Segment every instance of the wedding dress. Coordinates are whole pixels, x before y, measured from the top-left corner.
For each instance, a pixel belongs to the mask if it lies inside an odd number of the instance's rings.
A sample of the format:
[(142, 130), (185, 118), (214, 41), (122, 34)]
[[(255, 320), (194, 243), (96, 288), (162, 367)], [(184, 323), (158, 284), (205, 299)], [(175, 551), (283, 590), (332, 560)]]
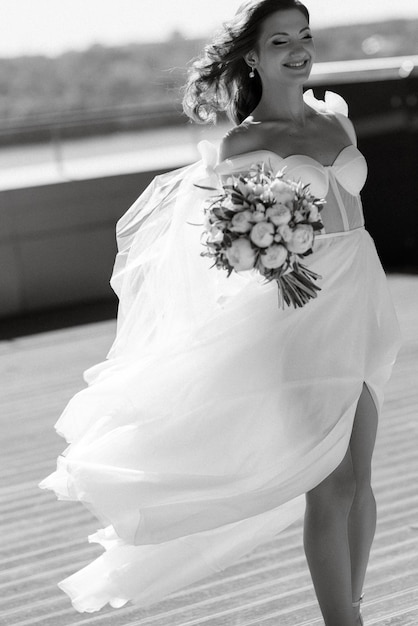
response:
[[(58, 461), (57, 470), (43, 481), (40, 487), (54, 490), (60, 499), (81, 500), (105, 527), (88, 539), (103, 545), (106, 552), (88, 566), (59, 583), (78, 611), (97, 611), (107, 603), (117, 608), (130, 600), (142, 606), (155, 602), (175, 591), (223, 569), (276, 534), (304, 513), (304, 495), (338, 466), (348, 447), (357, 403), (365, 382), (380, 412), (384, 386), (390, 375), (400, 343), (397, 321), (384, 274), (371, 237), (365, 230), (360, 195), (367, 173), (366, 161), (357, 148), (343, 99), (328, 92), (325, 104), (308, 93), (305, 98), (321, 112), (337, 115), (347, 133), (347, 145), (332, 163), (324, 166), (308, 156), (294, 155), (284, 158), (268, 150), (252, 152), (218, 163), (214, 147), (202, 144), (203, 158), (198, 163), (158, 177), (118, 223), (118, 254), (111, 283), (120, 298), (117, 334), (107, 360), (85, 372), (88, 387), (72, 398), (55, 428), (70, 444)], [(322, 216), (326, 232), (316, 237), (313, 252), (303, 263), (321, 276), (319, 296), (300, 309), (279, 309), (276, 283), (266, 283), (253, 271), (227, 274), (212, 267), (209, 258), (200, 256), (204, 200), (213, 193), (195, 185), (219, 186), (220, 176), (246, 171), (255, 162), (267, 162), (275, 172), (285, 167), (286, 177), (310, 183), (312, 193), (327, 200)]]

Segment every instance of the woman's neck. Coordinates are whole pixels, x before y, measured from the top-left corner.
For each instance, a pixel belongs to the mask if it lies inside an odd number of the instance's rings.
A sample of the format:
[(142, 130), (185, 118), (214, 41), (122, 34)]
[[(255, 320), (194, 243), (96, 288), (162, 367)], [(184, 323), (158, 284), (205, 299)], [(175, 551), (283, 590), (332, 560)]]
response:
[(289, 87), (282, 85), (278, 86), (263, 87), (263, 94), (259, 103), (252, 113), (253, 121), (279, 121), (301, 127), (305, 126), (307, 120), (309, 108), (306, 105), (303, 99), (303, 87), (300, 85)]

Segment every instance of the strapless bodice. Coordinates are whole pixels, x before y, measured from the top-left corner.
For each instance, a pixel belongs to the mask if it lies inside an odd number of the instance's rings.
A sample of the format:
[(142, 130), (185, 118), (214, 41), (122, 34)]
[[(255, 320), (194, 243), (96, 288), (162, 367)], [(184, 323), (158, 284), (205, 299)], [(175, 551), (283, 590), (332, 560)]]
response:
[(308, 184), (313, 195), (325, 199), (326, 203), (321, 215), (326, 233), (346, 232), (364, 226), (364, 219), (360, 195), (367, 177), (367, 164), (363, 154), (357, 149), (355, 131), (348, 117), (348, 108), (344, 100), (337, 94), (326, 92), (324, 101), (317, 100), (310, 89), (304, 96), (304, 100), (313, 108), (322, 113), (330, 113), (337, 118), (351, 143), (342, 149), (331, 164), (325, 165), (313, 158), (303, 154), (295, 154), (284, 157), (268, 149), (256, 150), (237, 155), (220, 162), (217, 157), (217, 150), (208, 142), (200, 142), (199, 147), (207, 173), (219, 181), (221, 177), (236, 174), (246, 174), (253, 163), (265, 162), (275, 173), (284, 169), (284, 177)]
[(306, 155), (298, 154), (282, 157), (271, 150), (257, 150), (241, 154), (217, 163), (213, 169), (217, 176), (222, 177), (240, 173), (245, 174), (253, 164), (262, 162), (267, 164), (274, 173), (284, 169), (284, 176), (293, 180), (302, 182), (310, 185), (310, 190), (316, 197), (325, 199), (326, 203), (321, 215), (325, 233), (345, 232), (364, 226), (364, 218), (360, 196), (360, 192), (364, 185), (367, 175), (367, 166), (365, 158), (354, 144), (350, 144), (341, 150), (331, 165), (324, 165), (315, 159)]
[(367, 176), (367, 166), (365, 158), (355, 145), (349, 145), (341, 150), (332, 164), (325, 166), (312, 157), (300, 154), (291, 155), (287, 157), (282, 157), (271, 150), (257, 150), (239, 155), (221, 162), (215, 166), (215, 170), (218, 175), (225, 175), (246, 171), (251, 164), (258, 162), (266, 162), (275, 173), (285, 167), (285, 176), (295, 180), (300, 180), (310, 184), (311, 192), (316, 196), (322, 198), (327, 197), (331, 177), (335, 177), (336, 181), (351, 195), (358, 195), (363, 187)]

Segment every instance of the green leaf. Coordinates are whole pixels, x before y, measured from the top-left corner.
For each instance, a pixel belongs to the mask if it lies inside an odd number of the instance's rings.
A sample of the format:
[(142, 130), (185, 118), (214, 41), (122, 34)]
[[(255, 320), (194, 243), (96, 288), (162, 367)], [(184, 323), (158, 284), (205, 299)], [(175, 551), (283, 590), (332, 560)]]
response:
[(212, 191), (216, 191), (219, 190), (215, 187), (213, 187), (205, 186), (194, 183), (194, 186), (201, 189), (206, 190)]

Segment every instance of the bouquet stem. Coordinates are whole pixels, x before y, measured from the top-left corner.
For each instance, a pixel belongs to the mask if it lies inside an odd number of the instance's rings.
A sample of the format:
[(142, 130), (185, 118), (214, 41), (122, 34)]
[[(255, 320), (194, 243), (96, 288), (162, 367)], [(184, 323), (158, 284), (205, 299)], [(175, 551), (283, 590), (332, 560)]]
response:
[(294, 308), (299, 308), (304, 306), (309, 300), (317, 297), (317, 293), (322, 289), (314, 282), (322, 277), (305, 266), (296, 262), (294, 262), (292, 271), (281, 276), (276, 279), (278, 286), (278, 302), (279, 308), (283, 309), (287, 306), (293, 305)]

